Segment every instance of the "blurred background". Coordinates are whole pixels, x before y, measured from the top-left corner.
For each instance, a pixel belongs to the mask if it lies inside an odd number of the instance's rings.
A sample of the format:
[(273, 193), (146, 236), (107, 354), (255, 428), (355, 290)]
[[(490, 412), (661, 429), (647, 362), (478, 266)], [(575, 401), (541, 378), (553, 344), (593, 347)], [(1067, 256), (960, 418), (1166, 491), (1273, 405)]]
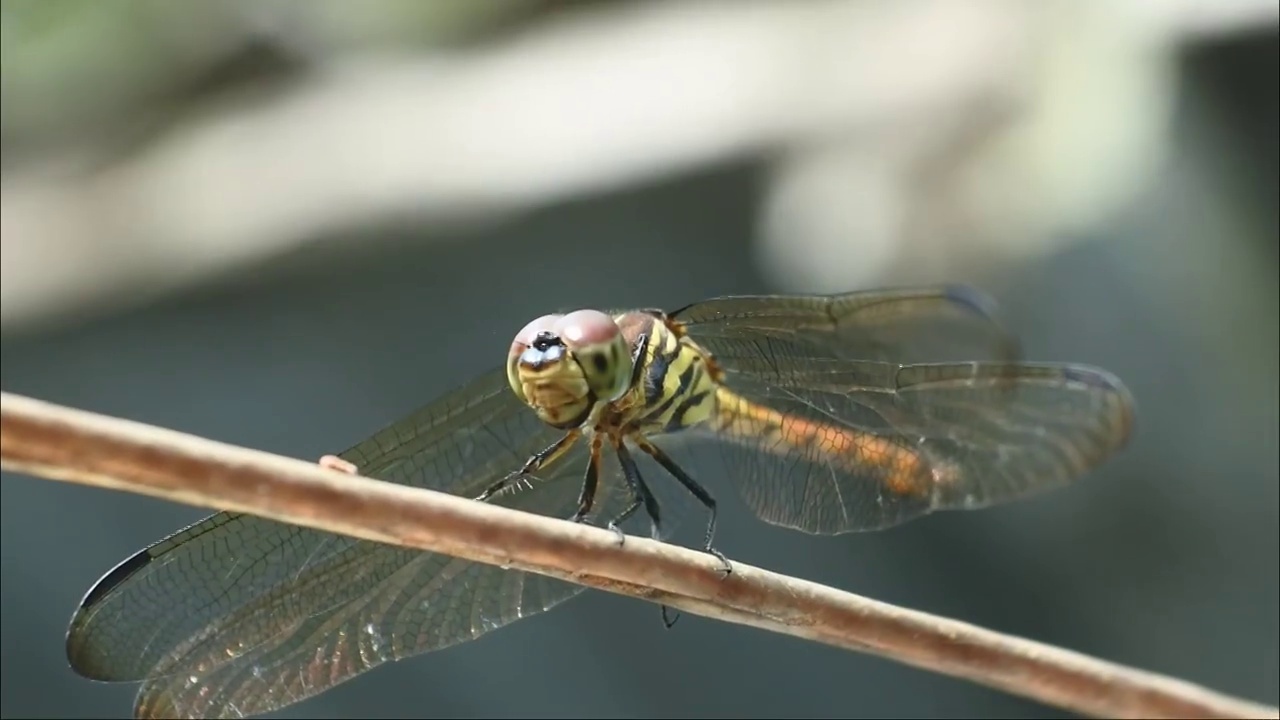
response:
[[(0, 5), (3, 390), (305, 459), (341, 450), (503, 358), (511, 335), (532, 317), (564, 307), (678, 306), (719, 293), (821, 291), (939, 282), (972, 282), (999, 298), (1031, 359), (1095, 363), (1121, 376), (1138, 402), (1136, 434), (1125, 452), (1072, 488), (994, 510), (936, 515), (882, 533), (813, 537), (758, 522), (723, 478), (704, 478), (723, 502), (718, 546), (740, 561), (1182, 678), (1261, 702), (1280, 700), (1277, 246), (1277, 6), (1274, 0), (992, 0), (672, 2), (564, 0), (156, 1), (5, 0)], [(652, 604), (590, 592), (552, 610), (460, 646), (381, 667), (275, 717), (1064, 717), (1061, 711), (884, 660), (691, 616), (664, 632)], [(85, 590), (117, 561), (206, 512), (152, 499), (7, 474), (0, 486), (3, 717), (127, 717), (137, 688), (77, 678), (64, 659), (65, 626)]]

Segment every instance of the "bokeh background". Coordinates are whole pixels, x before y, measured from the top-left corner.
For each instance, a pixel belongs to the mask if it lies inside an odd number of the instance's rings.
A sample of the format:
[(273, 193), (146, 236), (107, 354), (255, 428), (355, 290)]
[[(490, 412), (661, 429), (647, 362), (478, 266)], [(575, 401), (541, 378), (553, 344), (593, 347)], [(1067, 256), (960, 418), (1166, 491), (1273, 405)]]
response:
[[(723, 500), (719, 546), (741, 561), (1175, 676), (1273, 705), (1280, 697), (1278, 634), (1277, 11), (1275, 1), (1005, 0), (674, 2), (535, 0), (424, 0), (216, 2), (5, 0), (0, 6), (3, 389), (305, 459), (340, 450), (502, 358), (512, 333), (531, 317), (566, 306), (676, 306), (719, 293), (847, 289), (932, 282), (973, 282), (1000, 299), (1030, 358), (1097, 363), (1124, 378), (1139, 406), (1130, 448), (1073, 488), (1002, 508), (932, 516), (883, 533), (816, 538), (757, 522), (723, 478), (703, 478)], [(884, 660), (690, 616), (665, 632), (652, 604), (591, 592), (548, 612), (448, 650), (381, 667), (276, 717), (1063, 717), (1063, 712)], [(5, 474), (0, 489), (3, 717), (126, 717), (136, 688), (79, 679), (63, 656), (65, 625), (85, 590), (120, 559), (205, 512), (152, 499)]]

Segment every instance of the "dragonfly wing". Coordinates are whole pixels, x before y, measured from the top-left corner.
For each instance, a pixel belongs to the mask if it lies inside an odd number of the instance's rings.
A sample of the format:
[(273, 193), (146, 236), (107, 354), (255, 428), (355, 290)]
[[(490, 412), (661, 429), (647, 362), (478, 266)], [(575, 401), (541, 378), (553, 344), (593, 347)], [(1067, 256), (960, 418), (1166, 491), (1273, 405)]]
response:
[[(314, 695), (380, 664), (458, 643), (547, 609), (583, 591), (581, 586), (534, 574), (283, 524), (247, 514), (217, 513), (149, 547), (108, 574), (87, 595), (68, 630), (67, 653), (74, 668), (83, 675), (100, 680), (145, 680), (135, 710), (138, 717), (242, 716), (268, 712)], [(366, 476), (473, 497), (561, 435), (542, 423), (511, 392), (500, 368), (390, 426), (340, 455)], [(587, 458), (586, 443), (580, 443), (518, 491), (495, 497), (492, 502), (542, 514), (567, 517), (574, 511)], [(595, 515), (615, 513), (625, 505), (613, 462), (604, 461)]]
[[(710, 428), (720, 443), (730, 476), (755, 512), (769, 522), (819, 534), (883, 529), (937, 510), (983, 507), (1065, 484), (1084, 474), (1125, 444), (1132, 424), (1132, 400), (1120, 381), (1103, 371), (1078, 365), (1015, 362), (1001, 358), (1009, 347), (987, 312), (964, 319), (964, 306), (948, 291), (864, 292), (807, 301), (854, 307), (840, 322), (804, 322), (825, 312), (788, 310), (789, 305), (805, 308), (806, 298), (750, 299), (750, 312), (737, 315), (703, 308), (679, 316), (689, 336), (711, 352), (725, 371), (719, 418)], [(914, 329), (931, 325), (973, 333), (980, 343), (965, 350), (934, 344), (937, 353), (986, 351), (997, 359), (972, 362), (900, 365), (883, 359), (916, 355), (939, 336), (923, 337)], [(859, 308), (871, 308), (884, 322), (868, 322)], [(896, 317), (904, 327), (891, 329)]]
[(915, 288), (864, 290), (835, 295), (801, 296), (776, 295), (728, 296), (695, 303), (669, 315), (710, 351), (727, 371), (769, 367), (772, 343), (804, 347), (786, 358), (791, 367), (805, 369), (806, 363), (839, 360), (882, 361), (900, 363), (994, 359), (1008, 362), (1019, 358), (1020, 350), (1016, 339), (1003, 327), (995, 300), (969, 286), (940, 286)]

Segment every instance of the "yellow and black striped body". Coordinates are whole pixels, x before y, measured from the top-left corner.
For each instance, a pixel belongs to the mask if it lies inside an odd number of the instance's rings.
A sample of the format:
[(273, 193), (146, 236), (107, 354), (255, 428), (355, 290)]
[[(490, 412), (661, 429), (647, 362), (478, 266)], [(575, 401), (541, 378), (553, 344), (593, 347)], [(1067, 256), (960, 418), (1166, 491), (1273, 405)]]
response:
[(682, 332), (679, 325), (654, 314), (632, 312), (614, 316), (625, 337), (633, 345), (642, 332), (650, 336), (637, 382), (625, 396), (619, 399), (602, 419), (602, 427), (614, 428), (624, 435), (673, 433), (702, 424), (724, 440), (735, 441), (756, 449), (840, 468), (847, 472), (874, 472), (888, 490), (899, 495), (927, 495), (934, 482), (943, 480), (923, 457), (903, 442), (778, 411), (748, 399), (723, 384), (723, 374), (713, 356)]
[[(520, 366), (518, 370), (525, 393), (544, 420), (573, 434), (575, 440), (585, 431), (597, 448), (607, 436), (615, 447), (626, 438), (652, 453), (653, 447), (646, 437), (680, 432), (700, 425), (721, 439), (784, 459), (789, 467), (808, 465), (861, 478), (896, 496), (928, 497), (938, 486), (953, 481), (955, 472), (949, 463), (930, 461), (901, 437), (884, 436), (816, 418), (785, 412), (744, 396), (725, 383), (725, 375), (712, 355), (684, 332), (681, 324), (652, 309), (610, 313), (622, 340), (603, 353), (587, 354), (573, 362), (550, 362), (538, 367)], [(597, 361), (600, 376), (629, 369), (632, 381), (621, 395), (608, 402), (590, 390), (582, 362)], [(618, 356), (629, 348), (634, 355), (645, 338), (643, 350), (628, 368)], [(569, 443), (558, 446), (546, 459), (568, 450)]]
[(639, 359), (635, 383), (626, 395), (615, 402), (603, 421), (627, 434), (636, 433), (647, 435), (675, 432), (710, 421), (715, 415), (720, 373), (710, 355), (663, 318), (647, 312), (630, 312), (616, 315), (615, 319), (629, 343), (634, 347), (640, 335), (648, 335), (646, 351)]

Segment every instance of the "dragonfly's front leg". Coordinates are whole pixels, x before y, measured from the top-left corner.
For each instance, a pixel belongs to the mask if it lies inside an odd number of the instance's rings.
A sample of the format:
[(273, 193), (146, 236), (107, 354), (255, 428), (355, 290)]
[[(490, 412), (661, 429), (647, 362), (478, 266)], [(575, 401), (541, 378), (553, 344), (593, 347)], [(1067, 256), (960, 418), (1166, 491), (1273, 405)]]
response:
[(486, 501), (512, 484), (528, 475), (536, 472), (547, 463), (559, 457), (569, 450), (579, 438), (581, 434), (579, 430), (571, 430), (553, 444), (529, 457), (521, 468), (511, 473), (494, 483), (474, 499), (478, 501)]

